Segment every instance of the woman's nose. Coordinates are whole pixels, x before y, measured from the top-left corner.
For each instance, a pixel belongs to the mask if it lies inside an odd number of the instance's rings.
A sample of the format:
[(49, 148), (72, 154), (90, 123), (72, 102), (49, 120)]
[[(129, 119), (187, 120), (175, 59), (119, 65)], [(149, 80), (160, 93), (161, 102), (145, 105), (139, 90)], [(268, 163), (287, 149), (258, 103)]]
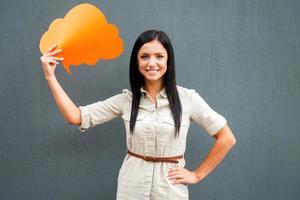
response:
[(152, 67), (156, 66), (156, 60), (154, 58), (150, 58), (148, 65)]

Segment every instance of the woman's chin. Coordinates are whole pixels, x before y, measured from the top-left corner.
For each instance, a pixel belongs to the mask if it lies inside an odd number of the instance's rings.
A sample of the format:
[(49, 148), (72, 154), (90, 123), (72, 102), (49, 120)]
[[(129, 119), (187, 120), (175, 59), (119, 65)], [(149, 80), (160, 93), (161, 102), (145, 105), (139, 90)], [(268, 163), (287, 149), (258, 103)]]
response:
[(146, 76), (145, 79), (150, 82), (160, 81), (162, 77)]

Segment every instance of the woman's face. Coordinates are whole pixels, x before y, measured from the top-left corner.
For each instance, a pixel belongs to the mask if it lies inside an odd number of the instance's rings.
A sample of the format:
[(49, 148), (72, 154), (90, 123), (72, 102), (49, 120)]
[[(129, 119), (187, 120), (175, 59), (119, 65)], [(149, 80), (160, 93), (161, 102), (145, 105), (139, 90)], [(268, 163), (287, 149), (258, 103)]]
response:
[(161, 43), (157, 40), (153, 40), (153, 41), (146, 43), (139, 49), (138, 54), (138, 61), (139, 69), (140, 73), (144, 76), (146, 82), (157, 82), (162, 83), (163, 81), (163, 76), (165, 73), (167, 69), (167, 63), (168, 55), (166, 50)]

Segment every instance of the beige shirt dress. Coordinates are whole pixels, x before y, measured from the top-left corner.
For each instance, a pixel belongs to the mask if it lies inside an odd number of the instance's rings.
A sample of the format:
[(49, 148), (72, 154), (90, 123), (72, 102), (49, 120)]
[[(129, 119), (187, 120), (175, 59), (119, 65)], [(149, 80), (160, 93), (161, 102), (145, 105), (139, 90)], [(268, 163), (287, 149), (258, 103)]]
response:
[[(195, 90), (176, 85), (182, 106), (182, 120), (179, 137), (175, 139), (175, 126), (167, 97), (166, 89), (164, 87), (157, 96), (157, 107), (145, 89), (141, 88), (142, 95), (140, 102), (139, 110), (133, 135), (130, 135), (129, 126), (131, 110), (132, 94), (128, 89), (123, 89), (122, 93), (113, 96), (105, 100), (101, 101), (85, 106), (79, 106), (81, 111), (82, 123), (78, 127), (81, 132), (85, 132), (89, 128), (106, 122), (118, 117), (122, 117), (124, 121), (126, 132), (127, 148), (135, 153), (147, 156), (166, 157), (184, 155), (186, 147), (186, 140), (189, 127), (192, 121), (196, 122), (199, 125), (211, 136), (218, 132), (227, 122), (225, 118), (211, 108)], [(180, 159), (178, 164), (173, 163), (149, 162), (143, 160), (126, 154), (119, 172), (118, 179), (118, 184), (116, 200), (189, 200), (188, 185), (180, 184), (173, 184), (167, 179), (168, 170), (175, 165), (185, 167), (185, 159)]]

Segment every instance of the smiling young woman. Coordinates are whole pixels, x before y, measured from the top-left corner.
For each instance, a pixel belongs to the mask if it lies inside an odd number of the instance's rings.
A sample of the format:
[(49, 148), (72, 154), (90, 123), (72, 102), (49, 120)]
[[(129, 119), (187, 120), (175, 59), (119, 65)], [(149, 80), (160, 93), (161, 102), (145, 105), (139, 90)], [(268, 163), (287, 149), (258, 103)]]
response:
[[(60, 51), (54, 47), (50, 48), (41, 58), (43, 69), (50, 88), (59, 109), (68, 123), (77, 125), (80, 131), (85, 132), (87, 129), (119, 117), (123, 118), (126, 131), (126, 138), (127, 152), (119, 172), (117, 194), (117, 200), (134, 200), (147, 199), (151, 200), (172, 199), (188, 200), (189, 196), (187, 185), (197, 183), (204, 179), (222, 160), (234, 145), (236, 140), (227, 124), (226, 119), (220, 114), (213, 110), (195, 90), (176, 85), (175, 66), (175, 58), (172, 45), (166, 33), (156, 30), (142, 32), (134, 44), (130, 60), (129, 74), (131, 90), (125, 89), (120, 93), (109, 98), (89, 105), (77, 107), (66, 94), (56, 79), (54, 72), (57, 62), (62, 59), (54, 56)], [(194, 170), (184, 169), (185, 163), (184, 154), (186, 147), (186, 138), (191, 122), (195, 122), (217, 140), (202, 163)]]

